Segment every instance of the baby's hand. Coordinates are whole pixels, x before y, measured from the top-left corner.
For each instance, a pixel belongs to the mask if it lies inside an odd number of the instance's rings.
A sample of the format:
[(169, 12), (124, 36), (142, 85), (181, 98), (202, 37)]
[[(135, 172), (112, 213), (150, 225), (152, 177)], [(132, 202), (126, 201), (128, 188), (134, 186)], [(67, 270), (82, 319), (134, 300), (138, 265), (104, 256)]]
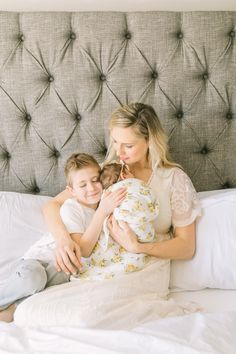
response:
[(123, 179), (134, 178), (134, 176), (127, 168), (123, 168), (122, 172), (121, 173), (121, 177), (123, 181)]
[(107, 192), (101, 200), (98, 208), (99, 210), (103, 211), (106, 216), (111, 214), (114, 210), (115, 208), (119, 206), (124, 199), (125, 199), (127, 192), (126, 188), (119, 188), (119, 189), (113, 192)]
[(120, 175), (120, 179), (122, 180), (130, 178), (134, 178), (134, 176), (130, 171), (128, 165), (127, 165), (121, 160), (122, 167)]

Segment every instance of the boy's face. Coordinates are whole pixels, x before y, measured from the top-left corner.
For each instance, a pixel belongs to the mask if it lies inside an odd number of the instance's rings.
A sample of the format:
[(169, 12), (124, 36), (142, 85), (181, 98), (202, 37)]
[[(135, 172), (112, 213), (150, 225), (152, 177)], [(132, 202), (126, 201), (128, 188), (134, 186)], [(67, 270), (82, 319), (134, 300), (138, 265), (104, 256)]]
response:
[(96, 208), (99, 201), (100, 201), (102, 193), (102, 186), (100, 180), (100, 173), (99, 169), (95, 166), (89, 166), (84, 168), (77, 171), (72, 172), (70, 177), (72, 182), (72, 187), (67, 187), (75, 198), (82, 204), (92, 208)]

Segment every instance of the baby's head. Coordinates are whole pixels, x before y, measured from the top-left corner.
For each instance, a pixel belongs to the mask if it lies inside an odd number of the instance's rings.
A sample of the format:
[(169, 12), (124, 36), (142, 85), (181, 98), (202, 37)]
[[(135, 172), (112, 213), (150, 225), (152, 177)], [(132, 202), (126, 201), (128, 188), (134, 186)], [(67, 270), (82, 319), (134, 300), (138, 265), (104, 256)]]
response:
[(100, 182), (101, 182), (104, 189), (106, 189), (110, 186), (118, 181), (119, 181), (120, 176), (122, 168), (122, 165), (117, 163), (112, 163), (105, 165), (102, 169), (100, 175)]
[(112, 185), (113, 184), (121, 180), (128, 178), (132, 178), (133, 176), (129, 171), (126, 165), (125, 165), (121, 163), (109, 163), (102, 168), (100, 175), (100, 180), (104, 189), (106, 189)]
[(102, 186), (100, 180), (100, 173), (101, 169), (97, 161), (91, 156), (87, 154), (83, 153), (75, 153), (70, 156), (66, 163), (65, 168), (65, 173), (67, 184), (67, 188), (76, 199), (83, 204), (87, 206), (95, 206), (99, 201), (101, 197), (102, 191)]

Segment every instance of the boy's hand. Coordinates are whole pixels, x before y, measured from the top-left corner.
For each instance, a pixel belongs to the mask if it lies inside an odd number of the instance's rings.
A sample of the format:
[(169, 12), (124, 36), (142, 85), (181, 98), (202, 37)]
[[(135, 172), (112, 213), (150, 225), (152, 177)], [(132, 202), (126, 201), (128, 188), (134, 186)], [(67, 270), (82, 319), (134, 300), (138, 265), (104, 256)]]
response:
[(119, 206), (124, 199), (125, 199), (127, 192), (126, 188), (121, 188), (113, 192), (107, 192), (104, 197), (100, 201), (98, 209), (104, 212), (106, 216), (111, 214), (114, 210), (115, 208)]
[(67, 239), (62, 239), (56, 243), (55, 256), (55, 265), (58, 271), (62, 271), (69, 275), (70, 274), (77, 274), (78, 268), (79, 270), (82, 266), (81, 261), (81, 254), (79, 245), (70, 238), (65, 238)]

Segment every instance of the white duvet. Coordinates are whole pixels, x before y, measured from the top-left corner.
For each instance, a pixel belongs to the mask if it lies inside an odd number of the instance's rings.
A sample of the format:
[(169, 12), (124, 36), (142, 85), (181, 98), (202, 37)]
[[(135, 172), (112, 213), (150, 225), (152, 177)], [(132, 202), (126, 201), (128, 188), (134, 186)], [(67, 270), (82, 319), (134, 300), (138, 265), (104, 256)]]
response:
[(61, 325), (76, 326), (80, 328), (113, 329), (131, 329), (143, 323), (168, 316), (182, 315), (196, 311), (201, 307), (197, 305), (190, 303), (179, 304), (173, 300), (167, 300), (169, 276), (169, 260), (156, 260), (155, 262), (142, 270), (108, 280), (92, 280), (78, 279), (66, 284), (51, 287), (43, 291), (28, 298), (18, 306), (15, 315), (15, 321), (17, 325), (22, 326), (35, 325), (50, 326)]
[(235, 312), (213, 313), (196, 313), (184, 316), (178, 317), (167, 318), (145, 324), (129, 331), (98, 330), (92, 329), (79, 329), (75, 327), (53, 327), (45, 328), (41, 326), (35, 327), (18, 328), (15, 324), (7, 324), (0, 322), (0, 354), (14, 354), (18, 353), (27, 354), (37, 354), (41, 353), (50, 354), (115, 354), (119, 353), (128, 354), (192, 354), (201, 353), (208, 354), (212, 353), (217, 354), (236, 354), (236, 312)]

